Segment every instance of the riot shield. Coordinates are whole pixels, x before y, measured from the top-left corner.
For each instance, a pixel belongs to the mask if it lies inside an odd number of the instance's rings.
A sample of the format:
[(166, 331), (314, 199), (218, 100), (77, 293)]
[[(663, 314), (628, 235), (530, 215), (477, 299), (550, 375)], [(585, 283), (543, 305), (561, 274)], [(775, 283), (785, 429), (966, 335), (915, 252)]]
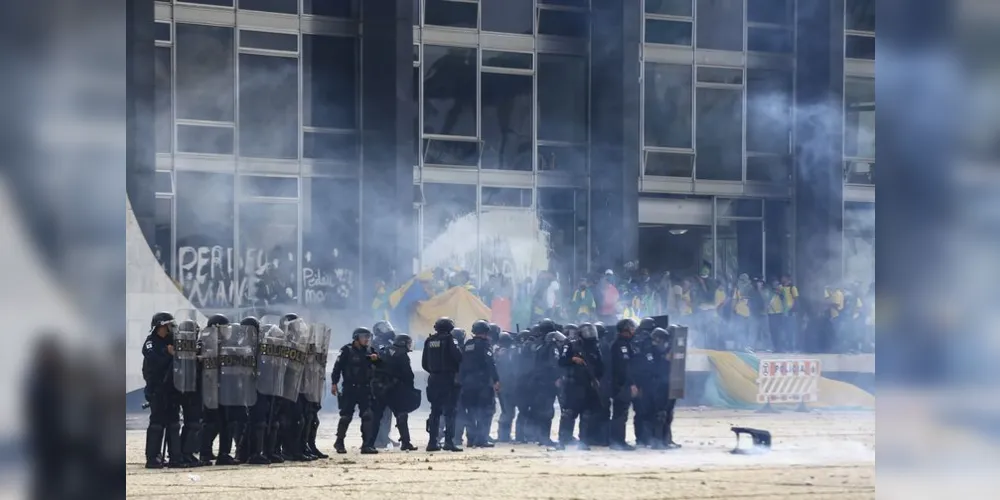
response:
[(174, 387), (181, 393), (193, 393), (197, 391), (198, 380), (197, 369), (198, 365), (197, 356), (197, 343), (199, 335), (199, 329), (194, 317), (193, 311), (183, 310), (175, 314), (175, 320), (179, 322), (173, 339), (174, 351), (174, 359), (172, 363)]
[(198, 342), (199, 346), (199, 362), (201, 370), (201, 389), (203, 406), (208, 409), (217, 409), (219, 404), (219, 342), (220, 338), (231, 335), (232, 325), (217, 325), (210, 327), (206, 327), (201, 331)]
[(281, 396), (291, 401), (297, 401), (301, 389), (305, 368), (308, 349), (310, 332), (307, 324), (302, 319), (296, 319), (286, 325), (286, 333), (287, 350), (286, 348), (287, 363)]
[(315, 403), (321, 403), (324, 395), (324, 391), (327, 356), (331, 331), (329, 327), (321, 323), (310, 325), (311, 337), (309, 346), (310, 354), (306, 367), (306, 373), (302, 390), (308, 402)]
[(249, 325), (235, 325), (231, 330), (231, 335), (220, 337), (219, 342), (220, 346), (219, 392), (219, 404), (225, 406), (248, 407), (255, 405), (257, 395), (257, 390), (255, 377), (256, 361), (255, 350), (257, 346), (258, 334), (256, 327)]
[(264, 324), (258, 334), (257, 367), (256, 391), (260, 394), (266, 396), (282, 396), (285, 374), (288, 362), (285, 353), (287, 346), (284, 332), (273, 324)]
[(670, 348), (671, 362), (669, 378), (669, 399), (683, 399), (685, 394), (686, 372), (686, 359), (688, 330), (687, 326), (671, 325), (669, 329), (670, 337)]

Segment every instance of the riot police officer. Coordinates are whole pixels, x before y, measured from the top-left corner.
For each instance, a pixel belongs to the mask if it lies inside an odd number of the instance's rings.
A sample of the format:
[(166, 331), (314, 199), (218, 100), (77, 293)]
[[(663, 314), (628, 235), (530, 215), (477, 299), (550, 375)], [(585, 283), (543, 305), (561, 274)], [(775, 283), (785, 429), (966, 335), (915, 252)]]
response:
[(515, 423), (515, 442), (521, 444), (537, 441), (537, 430), (532, 409), (535, 402), (533, 392), (528, 389), (534, 387), (533, 373), (534, 367), (534, 355), (536, 346), (541, 340), (536, 326), (529, 330), (523, 330), (518, 335), (518, 345), (516, 355), (517, 359), (515, 365), (517, 369), (515, 385), (515, 404), (517, 411), (517, 415)]
[(222, 314), (213, 314), (207, 321), (206, 328), (199, 337), (199, 361), (198, 368), (201, 382), (200, 391), (202, 395), (202, 425), (199, 440), (200, 465), (211, 465), (217, 458), (213, 451), (213, 446), (223, 424), (218, 399), (218, 348), (220, 327), (226, 327), (231, 324), (229, 318)]
[(586, 443), (591, 446), (609, 446), (608, 434), (611, 415), (611, 374), (610, 363), (611, 355), (610, 351), (612, 343), (616, 336), (614, 332), (608, 330), (602, 322), (596, 322), (593, 324), (598, 336), (598, 344), (604, 366), (603, 374), (600, 380), (600, 389), (598, 395), (598, 403), (595, 411), (584, 415), (581, 424), (586, 420), (587, 433), (581, 430), (581, 434), (586, 434)]
[(566, 339), (564, 335), (558, 331), (556, 324), (551, 319), (543, 319), (539, 324), (540, 341), (534, 345), (532, 377), (536, 384), (531, 409), (538, 444), (544, 446), (553, 446), (557, 444), (551, 438), (552, 425), (555, 414), (554, 405), (559, 391), (560, 371), (558, 362), (561, 352), (562, 344)]
[(284, 390), (284, 378), (287, 370), (288, 360), (284, 353), (288, 350), (285, 332), (273, 324), (262, 324), (254, 318), (250, 317), (243, 320), (241, 324), (259, 327), (258, 344), (255, 354), (255, 383), (256, 401), (250, 408), (250, 419), (252, 431), (247, 433), (246, 456), (245, 463), (260, 465), (283, 462), (283, 458), (275, 453), (272, 437), (277, 435), (277, 415)]
[(455, 416), (459, 386), (456, 378), (462, 361), (462, 352), (456, 339), (451, 335), (455, 327), (454, 322), (448, 318), (439, 318), (434, 325), (435, 333), (428, 337), (425, 342), (422, 357), (422, 367), (428, 374), (427, 397), (432, 406), (428, 423), (429, 441), (426, 450), (430, 452), (440, 450), (438, 439), (441, 417), (444, 416), (444, 430), (445, 444), (443, 448), (450, 451), (463, 451), (454, 443), (455, 431)]
[(579, 339), (564, 344), (558, 364), (565, 369), (562, 387), (564, 395), (559, 427), (559, 444), (561, 449), (573, 442), (573, 432), (577, 417), (581, 417), (579, 449), (589, 449), (588, 425), (582, 415), (593, 413), (599, 403), (600, 380), (603, 375), (604, 368), (598, 343), (596, 330), (592, 325), (585, 323), (579, 327)]
[[(391, 324), (387, 321), (378, 321), (372, 326), (373, 338), (373, 347), (376, 352), (381, 353), (386, 348), (392, 346), (396, 334)], [(375, 410), (374, 417), (377, 422), (378, 420), (377, 433), (373, 444), (375, 448), (385, 448), (391, 441), (389, 435), (392, 419), (392, 412), (384, 409), (380, 412)]]
[(651, 431), (651, 442), (653, 449), (674, 449), (682, 447), (672, 440), (672, 424), (676, 399), (669, 398), (670, 388), (671, 354), (670, 349), (671, 341), (670, 334), (666, 329), (657, 328), (651, 333), (652, 351), (654, 358), (652, 363), (651, 400), (653, 408), (654, 421)]
[[(371, 346), (372, 332), (366, 328), (361, 327), (354, 330), (352, 334), (352, 342), (342, 347), (333, 369), (331, 377), (333, 395), (338, 397), (340, 419), (338, 425), (335, 446), (336, 453), (342, 454), (347, 452), (343, 443), (356, 406), (361, 419), (362, 447), (361, 454), (378, 454), (377, 450), (371, 445), (374, 439), (373, 435), (372, 390), (371, 386), (375, 365), (381, 360)], [(338, 389), (338, 384), (343, 376), (343, 389)]]
[(647, 317), (641, 320), (635, 331), (635, 335), (632, 341), (634, 352), (632, 356), (633, 366), (633, 376), (639, 390), (638, 397), (633, 399), (634, 418), (633, 423), (637, 446), (649, 446), (653, 421), (655, 416), (652, 399), (650, 395), (653, 389), (651, 385), (653, 375), (652, 371), (653, 359), (651, 332), (656, 328), (655, 319)]
[[(373, 383), (374, 406), (374, 414), (378, 415), (381, 411), (395, 416), (400, 439), (400, 449), (404, 451), (414, 451), (418, 449), (411, 442), (408, 425), (408, 414), (419, 407), (421, 396), (420, 391), (414, 388), (414, 377), (408, 353), (412, 351), (412, 340), (408, 334), (395, 335), (391, 345), (385, 347), (378, 353), (382, 362), (376, 366)], [(381, 425), (379, 421), (375, 421), (376, 426)]]
[(617, 323), (616, 328), (618, 334), (611, 346), (610, 351), (611, 377), (610, 392), (612, 399), (612, 417), (609, 430), (609, 444), (612, 449), (630, 451), (636, 449), (625, 442), (626, 426), (629, 408), (633, 398), (638, 395), (638, 389), (632, 371), (634, 351), (631, 343), (635, 330), (635, 323), (629, 319), (622, 319)]
[(178, 404), (174, 390), (172, 361), (175, 353), (174, 336), (178, 328), (173, 315), (167, 312), (158, 312), (151, 317), (150, 332), (143, 344), (142, 353), (143, 357), (142, 372), (145, 383), (144, 396), (149, 404), (150, 410), (149, 424), (147, 428), (145, 452), (146, 460), (145, 468), (163, 468), (164, 463), (161, 451), (165, 433), (170, 454), (170, 466), (182, 466)]
[(498, 345), (500, 336), (503, 333), (501, 328), (498, 324), (494, 323), (489, 323), (489, 333), (488, 337), (491, 345), (495, 347)]
[(499, 397), (501, 412), (498, 424), (498, 442), (507, 443), (511, 441), (512, 426), (516, 413), (516, 406), (518, 366), (517, 347), (511, 334), (504, 332), (499, 335), (495, 357), (495, 363), (500, 381)]
[(495, 409), (495, 394), (500, 388), (500, 383), (489, 338), (490, 328), (485, 320), (477, 320), (472, 326), (473, 338), (466, 342), (459, 374), (461, 385), (461, 407), (465, 412), (468, 447), (494, 447), (488, 440), (489, 431)]
[[(198, 346), (200, 328), (192, 314), (191, 318), (180, 322), (175, 335), (174, 370), (174, 385), (178, 393), (179, 403), (183, 416), (183, 426), (180, 433), (180, 454), (179, 461), (190, 467), (206, 465), (194, 455), (199, 452), (201, 434), (203, 426), (203, 414), (202, 371), (199, 366), (198, 358), (200, 354)], [(179, 462), (175, 464), (171, 456), (171, 465), (180, 466)]]

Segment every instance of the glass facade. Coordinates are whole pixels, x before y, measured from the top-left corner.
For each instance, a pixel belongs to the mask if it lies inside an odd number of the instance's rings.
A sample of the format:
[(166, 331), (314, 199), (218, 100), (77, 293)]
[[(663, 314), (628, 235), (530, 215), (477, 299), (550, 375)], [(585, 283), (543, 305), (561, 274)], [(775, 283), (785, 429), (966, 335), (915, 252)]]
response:
[[(366, 306), (371, 298), (358, 296), (361, 277), (362, 97), (359, 2), (350, 0), (194, 0), (156, 3), (155, 99), (157, 168), (156, 253), (196, 306), (210, 308), (255, 307), (292, 303), (338, 308)], [(397, 274), (404, 281), (412, 270), (462, 266), (479, 285), (498, 274), (525, 280), (550, 267), (568, 282), (591, 271), (590, 187), (591, 163), (590, 0), (413, 0), (414, 193), (412, 223), (416, 265)], [(707, 259), (718, 273), (743, 272), (767, 275), (791, 270), (795, 51), (794, 0), (643, 0), (638, 188), (642, 198), (685, 197), (705, 201), (711, 217), (685, 226), (700, 239), (691, 268)], [(874, 41), (874, 1), (848, 1), (845, 11), (845, 61), (844, 102), (846, 183), (874, 184), (874, 71), (864, 74), (868, 38)], [(640, 211), (640, 228), (685, 224), (667, 209), (646, 220)], [(746, 216), (743, 206), (758, 207)]]

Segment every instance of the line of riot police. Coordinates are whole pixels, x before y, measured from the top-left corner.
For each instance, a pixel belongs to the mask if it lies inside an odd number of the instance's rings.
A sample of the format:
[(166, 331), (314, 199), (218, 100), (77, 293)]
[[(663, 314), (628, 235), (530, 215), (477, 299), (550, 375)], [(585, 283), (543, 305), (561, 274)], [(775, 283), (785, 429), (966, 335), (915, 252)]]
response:
[[(143, 345), (143, 374), (146, 384), (144, 391), (151, 413), (147, 430), (145, 451), (147, 468), (173, 467), (182, 468), (210, 465), (265, 464), (328, 458), (316, 446), (330, 329), (322, 324), (308, 325), (295, 314), (286, 314), (275, 324), (249, 317), (234, 326), (225, 315), (212, 315), (203, 329), (199, 326), (193, 311), (184, 311), (179, 322), (171, 313), (159, 312), (153, 316), (149, 335)], [(218, 437), (218, 456), (212, 450)]]

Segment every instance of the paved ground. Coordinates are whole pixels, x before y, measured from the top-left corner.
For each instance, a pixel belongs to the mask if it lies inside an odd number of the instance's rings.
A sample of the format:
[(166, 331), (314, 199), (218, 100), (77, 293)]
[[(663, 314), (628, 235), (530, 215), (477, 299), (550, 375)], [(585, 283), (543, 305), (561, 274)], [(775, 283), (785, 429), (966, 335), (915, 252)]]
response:
[[(469, 450), (463, 453), (383, 452), (375, 456), (361, 456), (356, 449), (360, 443), (356, 418), (348, 438), (349, 453), (317, 462), (261, 466), (210, 467), (186, 470), (143, 470), (143, 422), (130, 419), (127, 434), (128, 459), (126, 476), (129, 498), (205, 498), (229, 496), (242, 499), (291, 498), (366, 498), (587, 499), (612, 498), (670, 499), (693, 498), (786, 498), (875, 498), (875, 413), (785, 413), (770, 416), (746, 412), (686, 409), (677, 412), (674, 437), (685, 446), (681, 450), (620, 452), (599, 448), (589, 451), (549, 451), (533, 445), (501, 446), (487, 450)], [(771, 430), (775, 440), (772, 453), (749, 457), (729, 453), (735, 442), (729, 429), (730, 424)], [(328, 413), (322, 421), (320, 449), (331, 452), (336, 415)], [(425, 446), (424, 415), (412, 415), (411, 423), (417, 446)]]

